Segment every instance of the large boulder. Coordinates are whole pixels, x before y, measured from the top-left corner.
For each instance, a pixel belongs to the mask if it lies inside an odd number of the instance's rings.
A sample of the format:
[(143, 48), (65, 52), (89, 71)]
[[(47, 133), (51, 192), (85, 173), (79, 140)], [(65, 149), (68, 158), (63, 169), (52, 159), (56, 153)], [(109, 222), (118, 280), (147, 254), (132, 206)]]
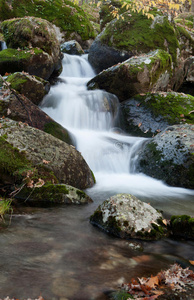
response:
[(26, 97), (13, 91), (12, 92), (8, 89), (0, 89), (0, 117), (7, 117), (16, 121), (20, 121), (50, 134), (55, 137), (69, 144), (72, 144), (72, 140), (67, 130), (60, 125), (56, 122), (44, 112), (36, 105), (33, 103)]
[(50, 87), (50, 83), (47, 81), (39, 77), (32, 76), (27, 73), (23, 72), (16, 72), (16, 73), (9, 75), (7, 79), (6, 80), (10, 85), (11, 88), (16, 90), (19, 94), (21, 94), (25, 96), (36, 105), (39, 105), (45, 95), (49, 93)]
[[(33, 16), (45, 19), (59, 27), (66, 39), (73, 39), (76, 37), (81, 41), (88, 40), (95, 37), (94, 29), (85, 12), (77, 5), (73, 2), (66, 0), (54, 0), (50, 1), (40, 0), (33, 0), (33, 4), (31, 0), (14, 0), (9, 3), (9, 1), (0, 0), (0, 20), (2, 21), (7, 19), (14, 18), (29, 16)], [(60, 36), (59, 31), (56, 35)]]
[(89, 61), (96, 71), (99, 72), (115, 64), (123, 61), (132, 56), (147, 53), (152, 50), (158, 49), (162, 49), (169, 52), (172, 57), (173, 62), (175, 62), (177, 58), (177, 51), (179, 48), (179, 44), (174, 26), (168, 20), (166, 16), (155, 16), (154, 20), (148, 18), (140, 13), (134, 13), (127, 11), (119, 19), (115, 19), (109, 23), (107, 25), (100, 35), (96, 38), (89, 51)]
[(157, 239), (165, 235), (166, 229), (162, 221), (162, 214), (155, 209), (150, 205), (141, 201), (134, 196), (129, 194), (119, 194), (111, 197), (100, 205), (94, 213), (90, 218), (91, 223), (95, 225), (109, 233), (118, 237), (127, 239), (130, 238), (135, 238), (148, 240), (152, 240)]
[(0, 183), (4, 185), (5, 187), (20, 184), (26, 180), (36, 182), (40, 179), (45, 182), (62, 183), (67, 184), (80, 189), (84, 189), (90, 187), (94, 184), (94, 178), (90, 169), (80, 153), (72, 146), (46, 133), (21, 122), (17, 122), (9, 119), (0, 119)]
[(159, 50), (152, 51), (145, 55), (130, 58), (122, 63), (120, 63), (105, 70), (100, 73), (92, 79), (87, 84), (89, 89), (103, 89), (109, 92), (114, 94), (118, 97), (120, 101), (124, 101), (137, 94), (142, 93), (152, 92), (159, 91), (166, 91), (167, 89), (170, 78), (172, 72), (171, 67), (172, 60), (170, 55), (165, 51), (158, 49)]
[(152, 139), (147, 141), (144, 145), (143, 149), (139, 150), (138, 157), (136, 168), (137, 171), (142, 172), (152, 177), (162, 180), (168, 184), (172, 186), (177, 186), (187, 188), (194, 189), (194, 142), (194, 125), (186, 124), (180, 125), (174, 125), (166, 128), (165, 130), (158, 134)]
[(182, 93), (170, 92), (165, 93), (163, 92), (159, 92), (157, 93), (150, 93), (143, 95), (137, 95), (128, 100), (121, 103), (121, 108), (123, 115), (125, 130), (130, 134), (138, 136), (146, 136), (151, 137), (159, 132), (163, 131), (167, 127), (170, 125), (187, 123), (194, 124), (194, 114), (192, 112), (194, 105), (194, 97)]
[(170, 222), (170, 227), (173, 237), (177, 238), (192, 239), (194, 240), (194, 218), (187, 215), (175, 215), (171, 217)]
[[(2, 30), (8, 48), (16, 49), (21, 50), (25, 50), (23, 54), (30, 52), (27, 54), (34, 54), (35, 50), (32, 48), (37, 48), (42, 50), (44, 55), (48, 56), (51, 62), (50, 73), (49, 77), (53, 74), (59, 75), (62, 67), (61, 63), (62, 55), (61, 57), (60, 45), (59, 41), (56, 36), (57, 35), (55, 27), (49, 22), (45, 20), (39, 18), (31, 17), (26, 17), (24, 18), (16, 18), (4, 21), (1, 25)], [(43, 59), (43, 64), (45, 63), (45, 59)], [(46, 80), (48, 78), (42, 77)], [(33, 63), (29, 61), (29, 64)], [(30, 73), (34, 75), (39, 75)], [(9, 70), (6, 71), (9, 72)]]

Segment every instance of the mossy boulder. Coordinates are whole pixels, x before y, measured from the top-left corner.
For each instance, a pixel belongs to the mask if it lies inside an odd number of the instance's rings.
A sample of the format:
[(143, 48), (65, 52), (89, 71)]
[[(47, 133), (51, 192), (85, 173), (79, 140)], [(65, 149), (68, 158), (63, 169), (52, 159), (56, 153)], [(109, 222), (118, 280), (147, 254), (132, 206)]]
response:
[(54, 0), (50, 1), (38, 0), (33, 0), (33, 5), (31, 0), (12, 0), (11, 2), (3, 0), (0, 0), (0, 19), (1, 21), (12, 18), (23, 17), (28, 16), (32, 16), (45, 19), (57, 26), (64, 34), (66, 39), (74, 39), (69, 37), (72, 35), (78, 35), (80, 39), (84, 41), (95, 37), (93, 27), (86, 14), (79, 6), (72, 2), (67, 0)]
[(159, 49), (167, 51), (171, 56), (174, 63), (177, 59), (177, 51), (179, 48), (179, 44), (174, 26), (168, 21), (167, 17), (157, 15), (154, 11), (155, 19), (153, 20), (148, 18), (140, 13), (125, 12), (122, 16), (122, 18), (116, 19), (107, 24), (107, 25), (103, 31), (95, 40), (90, 49), (88, 60), (98, 73), (99, 72), (115, 64), (123, 61), (132, 56), (139, 55), (143, 53), (147, 53), (152, 50)]
[(22, 188), (21, 191), (14, 197), (19, 200), (18, 201), (22, 200), (27, 202), (27, 204), (38, 205), (60, 204), (85, 204), (93, 202), (91, 198), (84, 192), (83, 191), (69, 185), (63, 184), (44, 184), (43, 186), (39, 187), (32, 187), (34, 188), (26, 187)]
[(0, 100), (0, 117), (7, 117), (16, 121), (20, 121), (50, 134), (55, 137), (69, 144), (73, 144), (72, 139), (69, 133), (66, 129), (56, 122), (44, 112), (36, 105), (29, 100), (28, 98), (23, 95), (11, 92), (9, 89), (1, 89), (0, 92), (1, 99)]
[(90, 222), (94, 225), (102, 229), (108, 233), (118, 237), (127, 239), (130, 238), (135, 238), (149, 240), (154, 240), (166, 235), (167, 233), (167, 229), (162, 221), (162, 214), (157, 211), (150, 205), (141, 201), (134, 196), (129, 194), (118, 194), (111, 197), (100, 205), (94, 213), (90, 218)]
[(40, 18), (30, 17), (25, 17), (23, 18), (16, 18), (4, 21), (1, 25), (2, 31), (8, 48), (16, 49), (21, 50), (19, 49), (25, 50), (30, 54), (34, 52), (33, 48), (41, 49), (50, 59), (52, 63), (52, 70), (51, 74), (57, 73), (55, 74), (59, 75), (62, 67), (61, 63), (62, 55), (61, 57), (60, 44), (57, 38), (57, 33), (55, 27), (49, 22)]
[(150, 93), (143, 95), (137, 95), (128, 100), (121, 103), (121, 108), (123, 115), (125, 130), (130, 134), (138, 136), (144, 136), (151, 137), (162, 131), (170, 125), (187, 123), (194, 124), (194, 114), (192, 112), (194, 105), (194, 96), (188, 95), (182, 93), (168, 92), (167, 93), (161, 92), (157, 93)]
[(152, 139), (145, 142), (144, 147), (140, 150), (138, 154), (138, 158), (136, 167), (136, 171), (142, 172), (149, 176), (159, 179), (172, 186), (177, 186), (187, 188), (194, 189), (194, 142), (193, 144), (194, 136), (194, 125), (186, 124), (175, 125), (168, 127), (163, 131), (159, 133)]
[(117, 11), (119, 15), (120, 14), (127, 10), (124, 8), (122, 8), (123, 1), (114, 0), (110, 1), (106, 1), (108, 0), (104, 1), (103, 1), (100, 7), (99, 16), (100, 14), (100, 25), (101, 31), (105, 26), (106, 24), (110, 22), (115, 18), (113, 12), (113, 11)]
[(39, 77), (32, 76), (27, 73), (23, 72), (16, 72), (16, 73), (9, 75), (6, 81), (10, 83), (10, 87), (15, 90), (20, 94), (22, 94), (35, 104), (39, 105), (45, 95), (49, 92), (50, 88), (50, 83), (47, 81)]
[(1, 119), (0, 121), (1, 125), (0, 130), (1, 143), (0, 150), (1, 155), (0, 166), (0, 182), (5, 185), (8, 181), (11, 185), (16, 184), (21, 184), (24, 180), (29, 178), (35, 182), (40, 178), (47, 182), (62, 183), (67, 184), (80, 189), (84, 189), (90, 187), (94, 184), (93, 174), (85, 161), (79, 152), (72, 146), (46, 133), (21, 122), (17, 122), (9, 119)]
[(42, 50), (37, 48), (33, 48), (28, 50), (13, 49), (9, 48), (2, 51), (0, 51), (0, 74), (3, 75), (10, 73), (20, 72), (24, 71), (32, 75), (34, 75), (42, 78), (46, 80), (50, 78), (52, 76), (51, 75), (55, 74), (55, 67), (53, 63), (52, 57)]
[(61, 45), (61, 49), (62, 53), (65, 53), (73, 55), (81, 55), (85, 53), (81, 46), (77, 41), (73, 40), (71, 41), (66, 42)]
[(170, 222), (170, 227), (173, 237), (178, 238), (190, 239), (194, 239), (194, 218), (187, 215), (174, 215), (176, 216), (172, 216)]
[(114, 94), (118, 97), (121, 102), (137, 94), (158, 91), (166, 91), (168, 86), (169, 81), (172, 73), (171, 66), (172, 61), (170, 56), (165, 50), (157, 49), (159, 50), (152, 51), (145, 55), (140, 56), (131, 58), (123, 62), (109, 68), (103, 71), (89, 81), (87, 85), (89, 89), (103, 89), (109, 92)]

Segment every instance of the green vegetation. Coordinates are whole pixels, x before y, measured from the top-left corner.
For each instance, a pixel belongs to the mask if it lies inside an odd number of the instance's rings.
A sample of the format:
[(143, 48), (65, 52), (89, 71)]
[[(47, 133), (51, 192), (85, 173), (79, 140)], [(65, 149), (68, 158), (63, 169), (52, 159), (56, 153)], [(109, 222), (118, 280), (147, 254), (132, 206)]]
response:
[[(0, 20), (2, 21), (7, 19), (28, 16), (32, 16), (42, 18), (47, 20), (59, 27), (62, 31), (66, 32), (67, 39), (71, 33), (76, 32), (81, 36), (82, 40), (86, 40), (90, 38), (95, 38), (93, 27), (84, 11), (78, 6), (72, 2), (67, 0), (33, 0), (33, 5), (31, 0), (12, 0), (11, 6), (6, 0), (0, 0)], [(28, 32), (25, 33), (28, 34)]]
[(4, 215), (11, 212), (12, 208), (11, 210), (11, 204), (12, 200), (10, 199), (4, 199), (0, 198), (0, 216), (1, 220), (4, 220)]
[(44, 132), (48, 133), (57, 138), (71, 145), (72, 143), (71, 137), (70, 136), (67, 130), (64, 128), (59, 124), (53, 121), (46, 124), (45, 125), (43, 131), (44, 129)]

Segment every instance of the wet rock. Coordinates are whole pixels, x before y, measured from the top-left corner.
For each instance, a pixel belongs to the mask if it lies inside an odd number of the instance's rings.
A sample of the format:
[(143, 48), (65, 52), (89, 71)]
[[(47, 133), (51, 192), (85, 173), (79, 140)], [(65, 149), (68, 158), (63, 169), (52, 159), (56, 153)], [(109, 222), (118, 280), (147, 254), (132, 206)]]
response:
[(38, 77), (32, 76), (27, 73), (23, 72), (18, 72), (8, 76), (8, 77), (6, 81), (10, 83), (10, 87), (16, 90), (19, 94), (23, 94), (25, 96), (36, 105), (39, 105), (45, 95), (49, 92), (50, 88), (50, 84), (49, 82)]
[(72, 139), (68, 131), (55, 121), (51, 118), (36, 105), (23, 95), (15, 93), (14, 94), (7, 89), (2, 89), (0, 92), (1, 97), (0, 102), (0, 117), (7, 117), (16, 121), (20, 121), (50, 134), (55, 137), (69, 144), (73, 144)]
[(47, 184), (40, 187), (30, 188), (25, 187), (17, 194), (15, 198), (23, 201), (25, 200), (27, 204), (37, 205), (62, 204), (85, 204), (93, 202), (91, 198), (84, 192), (71, 186), (63, 184)]
[(192, 112), (194, 105), (194, 97), (182, 93), (168, 92), (167, 93), (161, 92), (156, 93), (150, 93), (143, 95), (138, 95), (128, 100), (121, 103), (121, 107), (123, 114), (124, 118), (125, 130), (129, 133), (133, 135), (140, 136), (146, 136), (151, 137), (162, 131), (170, 125), (186, 123), (194, 124), (194, 114), (190, 112)]
[(167, 17), (156, 15), (154, 20), (149, 19), (141, 14), (130, 12), (129, 11), (122, 14), (122, 18), (116, 19), (107, 24), (107, 25), (100, 35), (96, 38), (89, 51), (89, 61), (96, 71), (99, 72), (116, 64), (123, 61), (132, 56), (139, 55), (143, 53), (147, 53), (152, 50), (159, 49), (164, 50), (170, 54), (173, 62), (176, 62), (177, 56), (177, 49), (179, 49), (179, 44), (173, 24), (168, 21)]
[[(47, 79), (52, 76), (59, 75), (62, 69), (61, 59), (62, 59), (59, 42), (56, 36), (56, 30), (54, 26), (49, 22), (41, 18), (29, 17), (24, 18), (19, 18), (7, 20), (2, 22), (1, 26), (7, 46), (7, 47), (13, 49), (7, 49), (2, 51), (1, 55), (4, 61), (4, 64), (1, 63), (3, 68), (0, 73), (4, 75), (5, 72), (10, 72), (25, 71), (31, 74)], [(19, 66), (16, 65), (20, 62)], [(5, 71), (5, 67), (8, 69)]]
[(72, 146), (44, 132), (20, 122), (16, 122), (9, 119), (1, 119), (0, 136), (0, 172), (0, 182), (9, 187), (15, 185), (23, 183), (32, 184), (39, 182), (39, 178), (45, 182), (61, 183), (67, 184), (80, 189), (84, 189), (90, 187), (94, 184), (94, 178), (92, 173), (87, 164), (79, 152)]
[(137, 57), (133, 57), (127, 60), (120, 64), (115, 65), (100, 73), (87, 83), (89, 89), (103, 89), (109, 92), (114, 94), (118, 97), (121, 102), (137, 94), (151, 92), (162, 91), (166, 91), (168, 86), (169, 81), (171, 72), (171, 56), (166, 52), (162, 50), (155, 50), (157, 51), (150, 52), (146, 55), (144, 55)]
[(127, 239), (130, 238), (135, 238), (149, 240), (154, 240), (159, 238), (165, 235), (166, 231), (162, 222), (162, 214), (157, 211), (150, 205), (139, 200), (135, 196), (128, 194), (119, 194), (109, 198), (108, 200), (104, 201), (102, 205), (101, 204), (90, 218), (91, 223), (95, 225), (109, 233), (118, 237)]
[(175, 125), (168, 127), (163, 131), (150, 140), (145, 143), (143, 148), (138, 154), (138, 159), (136, 167), (137, 171), (142, 172), (152, 177), (162, 180), (168, 184), (172, 186), (178, 186), (186, 188), (194, 189), (194, 154), (193, 156), (194, 148), (193, 138), (194, 134), (194, 125), (186, 124), (180, 125)]
[(186, 215), (175, 215), (177, 216), (172, 216), (170, 222), (170, 226), (172, 233), (173, 237), (178, 238), (190, 239), (194, 239), (194, 218), (191, 217)]
[(65, 53), (73, 55), (79, 55), (84, 54), (84, 51), (81, 46), (77, 41), (74, 40), (66, 42), (61, 45), (61, 50), (64, 54)]

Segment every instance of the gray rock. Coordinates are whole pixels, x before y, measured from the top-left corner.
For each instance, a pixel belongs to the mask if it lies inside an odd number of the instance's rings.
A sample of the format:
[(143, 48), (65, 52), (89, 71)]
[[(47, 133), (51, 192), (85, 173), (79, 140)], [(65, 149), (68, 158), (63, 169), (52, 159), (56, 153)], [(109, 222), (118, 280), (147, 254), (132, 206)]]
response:
[(143, 95), (137, 95), (132, 98), (121, 103), (121, 107), (123, 114), (124, 118), (125, 130), (130, 134), (138, 136), (151, 137), (162, 131), (170, 125), (187, 123), (186, 122), (194, 124), (194, 115), (192, 112), (194, 105), (194, 97), (182, 93), (170, 92), (160, 92), (156, 93), (150, 93)]
[(186, 188), (194, 189), (194, 142), (194, 125), (183, 124), (181, 125), (175, 125), (168, 127), (163, 131), (150, 140), (145, 143), (143, 148), (138, 154), (139, 158), (137, 162), (136, 170), (144, 173), (152, 177), (162, 180), (168, 184), (172, 186), (178, 186)]
[(61, 50), (64, 54), (65, 53), (73, 55), (79, 55), (84, 54), (84, 51), (81, 46), (76, 40), (71, 40), (73, 41), (68, 41), (62, 44), (61, 46)]
[(121, 238), (138, 238), (148, 240), (152, 240), (157, 239), (165, 234), (165, 230), (164, 225), (162, 222), (162, 214), (160, 213), (148, 204), (141, 201), (134, 196), (129, 194), (119, 194), (111, 197), (100, 205), (94, 213), (90, 218), (91, 223), (101, 228), (107, 232)]
[(94, 177), (89, 167), (79, 152), (72, 146), (46, 133), (21, 122), (17, 122), (7, 119), (0, 119), (1, 126), (0, 129), (0, 147), (1, 151), (0, 168), (0, 182), (8, 182), (12, 184), (20, 183), (30, 181), (36, 182), (40, 178), (46, 182), (61, 183), (67, 184), (80, 189), (84, 189), (90, 187), (94, 184)]

